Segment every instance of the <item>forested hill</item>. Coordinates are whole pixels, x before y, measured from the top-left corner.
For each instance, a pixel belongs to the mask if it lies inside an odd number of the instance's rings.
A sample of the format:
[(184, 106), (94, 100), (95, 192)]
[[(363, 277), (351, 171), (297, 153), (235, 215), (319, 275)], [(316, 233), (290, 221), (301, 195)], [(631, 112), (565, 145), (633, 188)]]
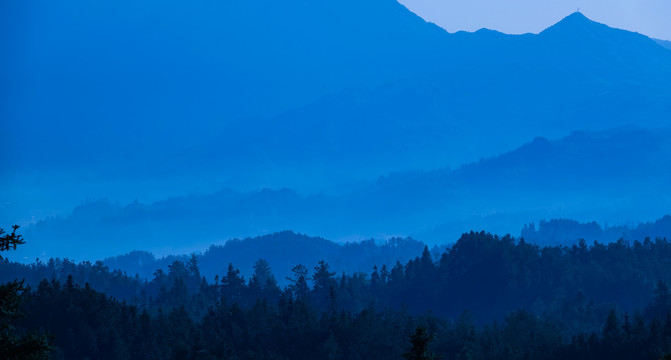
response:
[(640, 240), (662, 238), (671, 238), (671, 216), (667, 215), (657, 220), (639, 224), (635, 226), (628, 225), (608, 226), (603, 226), (595, 222), (582, 223), (571, 219), (563, 219), (541, 220), (538, 224), (532, 223), (525, 225), (521, 232), (520, 237), (527, 241), (541, 245), (570, 245), (575, 244), (581, 239), (590, 243), (597, 241), (604, 243), (609, 243), (622, 239), (629, 242)]
[(0, 260), (1, 281), (25, 277), (31, 288), (20, 295), (26, 317), (15, 322), (19, 330), (47, 331), (53, 336), (55, 358), (143, 359), (150, 355), (165, 359), (180, 359), (196, 357), (252, 359), (262, 357), (285, 359), (341, 358), (350, 359), (396, 359), (411, 346), (406, 339), (420, 325), (436, 337), (430, 349), (446, 358), (503, 359), (518, 357), (529, 359), (655, 359), (671, 350), (671, 295), (669, 291), (671, 246), (668, 240), (599, 244), (541, 248), (532, 244), (482, 232), (465, 234), (435, 262), (427, 249), (408, 263), (377, 267), (366, 273), (335, 275), (328, 263), (315, 259), (309, 265), (294, 265), (288, 286), (278, 288), (274, 269), (262, 260), (256, 261), (252, 278), (242, 278), (235, 266), (227, 266), (213, 282), (202, 278), (198, 257), (173, 262), (167, 271), (157, 271), (151, 282), (129, 277), (118, 271), (112, 272), (101, 262), (76, 264), (62, 260), (26, 265)]
[[(248, 279), (252, 277), (254, 265), (259, 258), (265, 259), (273, 269), (279, 284), (284, 285), (291, 274), (291, 268), (298, 264), (311, 265), (315, 259), (325, 260), (337, 274), (346, 273), (369, 273), (374, 266), (384, 265), (391, 267), (398, 262), (405, 263), (420, 254), (425, 244), (417, 240), (396, 238), (381, 242), (370, 240), (341, 244), (324, 239), (287, 231), (253, 238), (227, 240), (223, 245), (213, 245), (197, 257), (201, 274), (211, 280), (222, 273), (227, 264), (232, 263), (240, 270), (241, 275)], [(152, 278), (154, 273), (158, 269), (168, 270), (168, 266), (175, 260), (187, 261), (190, 256), (169, 256), (157, 258), (149, 252), (134, 251), (127, 254), (104, 259), (103, 263), (112, 269), (119, 269), (129, 274), (138, 274), (143, 278)], [(433, 253), (437, 258), (444, 248), (434, 248)]]
[[(312, 290), (327, 291), (330, 286), (340, 287), (339, 302), (344, 309), (361, 310), (371, 302), (386, 307), (398, 308), (404, 305), (417, 314), (429, 310), (442, 315), (456, 316), (464, 310), (469, 310), (481, 321), (494, 320), (517, 308), (549, 310), (558, 301), (570, 301), (579, 293), (598, 304), (616, 304), (627, 311), (640, 308), (653, 298), (658, 281), (669, 282), (671, 276), (669, 264), (671, 245), (668, 239), (661, 239), (627, 242), (623, 240), (608, 244), (580, 242), (570, 246), (540, 246), (507, 236), (500, 237), (484, 232), (464, 233), (453, 245), (433, 256), (428, 247), (409, 256), (410, 260), (389, 265), (374, 263), (368, 270), (337, 273), (324, 257), (317, 257), (298, 263), (272, 265), (259, 254), (253, 262), (250, 276), (242, 276), (239, 264), (247, 260), (213, 263), (215, 259), (193, 255), (183, 258), (171, 258), (167, 270), (159, 269), (147, 280), (119, 270), (112, 270), (102, 261), (77, 263), (66, 259), (52, 259), (25, 265), (2, 259), (2, 282), (23, 277), (33, 288), (43, 279), (65, 280), (70, 274), (75, 282), (81, 284), (88, 282), (95, 289), (128, 301), (158, 300), (164, 292), (170, 292), (179, 279), (191, 295), (207, 284), (221, 286), (239, 286), (237, 301), (252, 306), (255, 300), (244, 298), (244, 289), (259, 281), (271, 281), (273, 285), (295, 292), (300, 276), (317, 287)], [(190, 297), (182, 298), (195, 314), (201, 314), (208, 308), (188, 303)], [(326, 298), (313, 298), (327, 311), (328, 292), (320, 295)], [(203, 270), (216, 267), (216, 275), (209, 280)], [(278, 284), (279, 274), (289, 274), (285, 283)], [(319, 284), (326, 280), (330, 285)]]

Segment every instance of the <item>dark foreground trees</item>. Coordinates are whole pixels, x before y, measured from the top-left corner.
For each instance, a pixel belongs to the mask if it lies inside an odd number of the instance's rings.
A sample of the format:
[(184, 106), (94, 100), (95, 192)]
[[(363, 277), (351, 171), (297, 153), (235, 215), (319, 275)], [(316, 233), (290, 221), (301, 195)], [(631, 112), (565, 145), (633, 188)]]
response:
[[(20, 309), (22, 294), (27, 290), (23, 281), (15, 280), (0, 286), (0, 353), (3, 359), (11, 360), (18, 359), (48, 359), (50, 351), (50, 343), (47, 337), (33, 333), (19, 333), (14, 324), (16, 320), (22, 316)], [(25, 243), (20, 235), (15, 233), (18, 228), (15, 224), (11, 233), (7, 233), (0, 227), (0, 252), (16, 249), (17, 245)], [(0, 254), (0, 261), (4, 258)]]
[(613, 311), (595, 332), (584, 332), (569, 336), (563, 335), (560, 324), (523, 310), (513, 312), (503, 321), (477, 326), (468, 312), (453, 320), (429, 314), (413, 315), (403, 310), (381, 309), (371, 306), (359, 312), (342, 311), (321, 313), (309, 302), (291, 297), (285, 293), (276, 305), (261, 300), (250, 306), (243, 306), (220, 299), (201, 317), (193, 317), (183, 305), (166, 311), (141, 308), (111, 299), (85, 286), (75, 284), (44, 281), (35, 291), (24, 294), (26, 308), (31, 312), (19, 322), (21, 327), (29, 329), (45, 328), (55, 335), (53, 359), (288, 359), (368, 359), (372, 360), (407, 359), (461, 359), (535, 359), (552, 360), (609, 359), (654, 360), (671, 350), (671, 317), (646, 321), (639, 316)]
[(500, 238), (486, 233), (468, 233), (436, 261), (428, 251), (407, 263), (380, 267), (367, 274), (334, 274), (326, 262), (315, 261), (316, 266), (296, 266), (286, 288), (279, 287), (268, 262), (258, 261), (253, 276), (246, 280), (232, 264), (222, 264), (222, 276), (210, 281), (201, 277), (196, 256), (187, 263), (177, 261), (148, 281), (111, 271), (103, 265), (56, 260), (26, 266), (0, 260), (0, 274), (16, 274), (33, 280), (47, 277), (19, 295), (26, 317), (14, 321), (19, 332), (44, 329), (55, 336), (53, 359), (372, 359), (432, 358), (449, 359), (655, 359), (671, 351), (671, 298), (667, 284), (671, 279), (671, 243), (665, 240), (572, 246), (543, 248), (507, 237)]

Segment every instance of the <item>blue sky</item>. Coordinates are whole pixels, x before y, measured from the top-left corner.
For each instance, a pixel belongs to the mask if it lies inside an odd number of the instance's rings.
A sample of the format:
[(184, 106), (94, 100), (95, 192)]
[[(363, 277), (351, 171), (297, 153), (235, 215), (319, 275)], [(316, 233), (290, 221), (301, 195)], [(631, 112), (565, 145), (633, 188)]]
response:
[(659, 39), (671, 40), (671, 0), (507, 0), (399, 0), (405, 6), (425, 19), (435, 23), (451, 32), (462, 30), (473, 31), (483, 28), (487, 28), (513, 34), (530, 32), (537, 33), (578, 9), (589, 18), (613, 27), (634, 31)]

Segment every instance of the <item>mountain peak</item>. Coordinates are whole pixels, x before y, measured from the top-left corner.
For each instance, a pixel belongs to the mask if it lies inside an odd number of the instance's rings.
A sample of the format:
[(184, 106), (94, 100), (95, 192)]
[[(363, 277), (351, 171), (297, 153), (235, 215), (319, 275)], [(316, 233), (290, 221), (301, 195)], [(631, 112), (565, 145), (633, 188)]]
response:
[(580, 12), (576, 11), (562, 19), (562, 20), (550, 27), (544, 30), (541, 34), (558, 33), (580, 33), (591, 32), (597, 29), (606, 28), (608, 26), (593, 21)]
[(579, 11), (577, 11), (567, 16), (561, 21), (560, 22), (568, 21), (579, 22), (592, 22), (592, 21)]
[(545, 44), (554, 43), (554, 47), (570, 47), (574, 49), (581, 49), (596, 54), (611, 54), (627, 52), (627, 57), (642, 59), (642, 55), (647, 56), (661, 56), (663, 63), (668, 64), (668, 54), (656, 43), (646, 36), (638, 33), (616, 28), (591, 20), (579, 12), (574, 12), (540, 33), (540, 37), (550, 41)]

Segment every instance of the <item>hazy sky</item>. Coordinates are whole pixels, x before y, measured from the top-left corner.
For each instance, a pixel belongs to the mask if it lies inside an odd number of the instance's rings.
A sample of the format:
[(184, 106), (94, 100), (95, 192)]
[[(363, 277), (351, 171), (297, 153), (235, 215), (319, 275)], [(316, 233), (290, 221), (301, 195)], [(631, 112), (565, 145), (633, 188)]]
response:
[(451, 32), (462, 30), (473, 31), (484, 27), (507, 33), (537, 33), (578, 9), (589, 18), (613, 27), (639, 32), (654, 38), (671, 40), (671, 0), (505, 0), (399, 0), (405, 6), (425, 19), (441, 26)]

